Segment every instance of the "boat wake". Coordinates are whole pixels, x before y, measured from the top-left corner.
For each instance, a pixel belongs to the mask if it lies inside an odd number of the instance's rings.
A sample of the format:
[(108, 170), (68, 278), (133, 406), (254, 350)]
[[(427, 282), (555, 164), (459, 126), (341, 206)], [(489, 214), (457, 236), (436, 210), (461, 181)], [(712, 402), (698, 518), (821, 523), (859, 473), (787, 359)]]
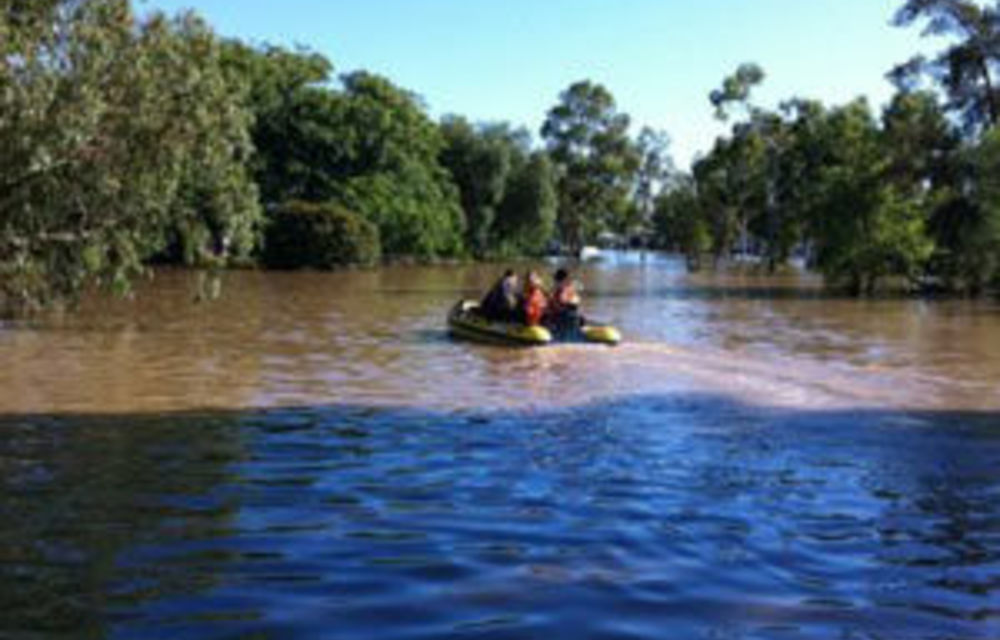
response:
[[(611, 350), (578, 345), (560, 345), (537, 351), (532, 358), (531, 367), (545, 371), (562, 372), (562, 379), (552, 382), (563, 388), (585, 389), (570, 396), (582, 402), (596, 396), (619, 396), (672, 393), (704, 393), (721, 394), (748, 405), (818, 410), (852, 408), (919, 409), (937, 408), (946, 382), (908, 371), (807, 358), (795, 358), (702, 347), (694, 348), (658, 342), (631, 342)], [(949, 405), (954, 405), (955, 389), (948, 386)]]

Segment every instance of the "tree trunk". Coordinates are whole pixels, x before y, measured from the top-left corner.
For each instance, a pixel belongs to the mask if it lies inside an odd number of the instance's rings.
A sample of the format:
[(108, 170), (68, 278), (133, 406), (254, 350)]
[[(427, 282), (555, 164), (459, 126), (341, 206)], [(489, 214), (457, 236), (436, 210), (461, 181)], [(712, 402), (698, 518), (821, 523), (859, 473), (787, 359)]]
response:
[(997, 97), (995, 93), (989, 67), (987, 63), (986, 56), (982, 55), (979, 60), (980, 69), (985, 83), (986, 100), (989, 122), (989, 128), (995, 127), (1000, 117), (998, 113)]

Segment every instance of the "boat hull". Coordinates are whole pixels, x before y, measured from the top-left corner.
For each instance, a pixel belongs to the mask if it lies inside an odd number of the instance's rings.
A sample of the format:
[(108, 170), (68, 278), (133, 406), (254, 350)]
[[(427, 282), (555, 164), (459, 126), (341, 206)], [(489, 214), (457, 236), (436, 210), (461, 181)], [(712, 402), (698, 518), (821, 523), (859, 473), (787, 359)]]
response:
[(479, 306), (476, 302), (464, 300), (456, 304), (448, 315), (448, 324), (451, 334), (457, 337), (482, 342), (526, 346), (537, 346), (550, 343), (554, 340), (551, 332), (543, 326), (528, 326), (517, 323), (498, 322), (489, 320), (477, 313)]
[(607, 325), (587, 324), (568, 340), (557, 338), (548, 328), (540, 326), (528, 326), (518, 323), (500, 322), (487, 319), (478, 313), (479, 305), (474, 301), (462, 300), (454, 306), (448, 316), (448, 325), (450, 333), (455, 337), (487, 343), (523, 346), (540, 346), (559, 341), (580, 341), (613, 345), (621, 342), (621, 335), (615, 328)]

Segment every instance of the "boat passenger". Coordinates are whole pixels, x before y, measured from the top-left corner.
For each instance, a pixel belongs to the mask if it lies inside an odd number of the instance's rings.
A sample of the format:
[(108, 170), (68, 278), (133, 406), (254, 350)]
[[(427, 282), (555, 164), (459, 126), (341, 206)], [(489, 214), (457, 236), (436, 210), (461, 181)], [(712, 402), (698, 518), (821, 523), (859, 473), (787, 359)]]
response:
[(518, 316), (519, 305), (518, 292), (518, 278), (513, 270), (507, 269), (482, 300), (480, 308), (484, 316), (488, 319), (507, 322), (516, 320)]
[(547, 296), (543, 288), (541, 279), (535, 271), (529, 271), (526, 276), (525, 281), (525, 288), (523, 298), (523, 302), (524, 324), (531, 326), (536, 326), (540, 324), (545, 314), (548, 303)]
[(554, 275), (554, 288), (549, 301), (549, 312), (547, 318), (547, 323), (558, 332), (576, 331), (583, 324), (582, 317), (579, 312), (581, 300), (576, 287), (567, 270), (561, 267)]

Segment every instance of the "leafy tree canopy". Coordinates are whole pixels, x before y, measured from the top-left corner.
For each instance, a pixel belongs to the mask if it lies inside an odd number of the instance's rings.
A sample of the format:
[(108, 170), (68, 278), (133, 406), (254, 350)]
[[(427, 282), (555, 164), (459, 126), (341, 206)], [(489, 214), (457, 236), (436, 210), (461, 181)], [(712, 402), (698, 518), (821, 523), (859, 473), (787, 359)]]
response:
[(250, 114), (243, 108), (245, 85), (223, 66), (220, 41), (202, 21), (188, 13), (170, 21), (157, 13), (143, 22), (136, 19), (127, 0), (48, 0), (41, 2), (6, 2), (0, 11), (0, 146), (0, 294), (7, 309), (25, 310), (75, 293), (92, 278), (124, 291), (131, 276), (142, 271), (144, 261), (174, 241), (186, 246), (192, 261), (203, 253), (223, 255), (230, 251), (246, 251), (253, 244), (259, 213), (255, 190), (244, 167), (252, 151), (247, 132)]
[(559, 103), (550, 110), (540, 131), (558, 171), (558, 221), (563, 240), (571, 249), (576, 250), (595, 239), (601, 231), (608, 230), (629, 206), (628, 198), (640, 160), (638, 152), (627, 134), (630, 117), (617, 111), (613, 97), (607, 88), (589, 81), (579, 81), (561, 93)]
[(994, 127), (1000, 118), (1000, 87), (997, 83), (1000, 72), (1000, 6), (968, 0), (907, 0), (894, 16), (894, 23), (899, 26), (909, 26), (921, 20), (925, 21), (924, 35), (948, 37), (950, 42), (939, 55), (930, 60), (919, 56), (896, 67), (889, 75), (901, 89), (912, 89), (921, 75), (928, 75), (941, 85), (949, 99), (948, 107), (960, 113), (968, 132), (974, 132)]

